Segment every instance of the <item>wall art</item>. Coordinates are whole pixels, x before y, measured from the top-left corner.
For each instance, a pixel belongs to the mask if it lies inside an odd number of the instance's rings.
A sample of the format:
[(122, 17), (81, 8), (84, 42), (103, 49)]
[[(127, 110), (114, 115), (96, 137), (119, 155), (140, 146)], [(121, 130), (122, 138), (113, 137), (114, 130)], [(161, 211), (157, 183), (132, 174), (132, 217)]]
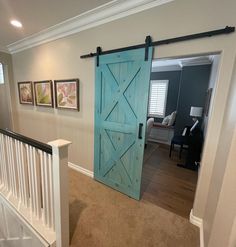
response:
[(35, 101), (37, 106), (40, 106), (53, 107), (53, 85), (51, 80), (46, 80), (48, 81), (40, 81), (34, 82), (34, 83)]
[(79, 110), (79, 80), (77, 79), (67, 79), (65, 80), (56, 80), (54, 81), (55, 95), (56, 107), (59, 108), (64, 109), (68, 109)]
[(33, 89), (32, 82), (30, 81), (26, 81), (28, 82), (18, 82), (18, 84), (19, 100), (20, 104), (24, 104), (33, 105), (34, 103), (33, 93)]

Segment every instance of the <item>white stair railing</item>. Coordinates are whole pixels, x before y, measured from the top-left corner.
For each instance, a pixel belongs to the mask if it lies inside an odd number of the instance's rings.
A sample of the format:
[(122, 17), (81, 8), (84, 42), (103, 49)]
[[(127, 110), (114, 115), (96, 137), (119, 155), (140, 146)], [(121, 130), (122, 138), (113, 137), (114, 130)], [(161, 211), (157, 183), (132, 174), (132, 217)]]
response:
[(0, 196), (16, 210), (17, 212), (50, 246), (65, 247), (69, 247), (69, 212), (68, 189), (68, 147), (70, 142), (63, 140), (58, 140), (45, 144), (18, 134), (8, 130), (0, 130)]

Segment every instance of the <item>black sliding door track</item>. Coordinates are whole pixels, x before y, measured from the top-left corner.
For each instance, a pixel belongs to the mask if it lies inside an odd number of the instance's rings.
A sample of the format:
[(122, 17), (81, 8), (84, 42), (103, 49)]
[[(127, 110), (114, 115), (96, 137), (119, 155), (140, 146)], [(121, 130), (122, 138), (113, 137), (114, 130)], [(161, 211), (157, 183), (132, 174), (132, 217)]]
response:
[[(165, 45), (169, 44), (174, 43), (191, 40), (203, 38), (208, 37), (216, 36), (218, 35), (229, 34), (235, 31), (235, 27), (231, 27), (227, 26), (224, 28), (206, 32), (199, 33), (183, 36), (167, 39), (158, 41), (150, 42), (149, 41), (149, 46), (156, 46)], [(84, 55), (83, 54), (80, 58), (85, 59), (83, 58), (88, 58), (100, 55), (102, 55), (114, 53), (124, 51), (141, 48), (147, 48), (147, 42), (145, 43), (121, 48), (105, 51), (101, 51), (101, 49), (99, 46), (99, 53), (92, 53)], [(148, 36), (146, 36), (150, 38), (152, 37)]]

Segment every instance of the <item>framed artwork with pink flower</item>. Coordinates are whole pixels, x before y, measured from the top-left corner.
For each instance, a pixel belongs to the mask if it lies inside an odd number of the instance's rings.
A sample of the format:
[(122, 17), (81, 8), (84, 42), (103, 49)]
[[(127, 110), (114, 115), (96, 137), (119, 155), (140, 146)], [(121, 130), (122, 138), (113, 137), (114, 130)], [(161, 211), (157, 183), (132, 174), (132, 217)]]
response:
[(18, 82), (18, 86), (19, 98), (20, 104), (25, 104), (32, 105), (34, 104), (33, 95), (33, 91), (32, 82), (30, 81), (26, 81), (28, 82)]
[(35, 100), (36, 105), (39, 106), (53, 107), (53, 85), (51, 80), (46, 80), (48, 81), (38, 81), (34, 82)]
[(66, 79), (64, 80), (56, 80), (54, 81), (55, 95), (56, 108), (66, 109), (79, 110), (79, 80), (77, 79)]

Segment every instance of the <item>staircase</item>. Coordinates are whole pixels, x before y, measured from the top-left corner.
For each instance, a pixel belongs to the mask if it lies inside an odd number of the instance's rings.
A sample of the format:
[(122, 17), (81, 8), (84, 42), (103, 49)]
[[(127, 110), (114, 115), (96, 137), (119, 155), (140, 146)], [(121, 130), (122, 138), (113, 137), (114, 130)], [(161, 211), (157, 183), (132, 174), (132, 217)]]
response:
[(69, 247), (69, 213), (68, 190), (68, 147), (70, 142), (63, 140), (57, 140), (46, 144), (13, 132), (8, 130), (4, 130), (0, 129), (0, 223), (0, 247), (6, 246), (15, 247), (39, 247), (46, 246)]

